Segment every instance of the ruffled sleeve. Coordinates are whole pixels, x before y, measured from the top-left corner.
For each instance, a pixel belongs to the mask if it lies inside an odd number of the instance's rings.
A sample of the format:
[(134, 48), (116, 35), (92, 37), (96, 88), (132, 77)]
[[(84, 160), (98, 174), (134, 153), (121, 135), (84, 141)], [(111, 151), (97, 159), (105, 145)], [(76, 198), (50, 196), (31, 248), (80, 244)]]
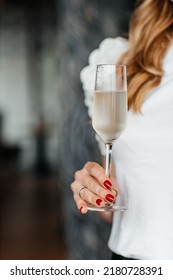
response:
[[(108, 38), (103, 40), (100, 45), (98, 49), (96, 49), (90, 54), (89, 59), (89, 65), (82, 69), (80, 76), (81, 81), (84, 92), (84, 102), (88, 109), (88, 114), (91, 119), (92, 119), (92, 107), (93, 101), (94, 87), (95, 79), (96, 65), (99, 64), (111, 64), (116, 63), (116, 62), (119, 58), (128, 48), (128, 40), (125, 39), (121, 37), (116, 37), (118, 38)], [(100, 138), (96, 135), (96, 138), (99, 144), (100, 150), (102, 155), (105, 155), (105, 148), (103, 143)]]

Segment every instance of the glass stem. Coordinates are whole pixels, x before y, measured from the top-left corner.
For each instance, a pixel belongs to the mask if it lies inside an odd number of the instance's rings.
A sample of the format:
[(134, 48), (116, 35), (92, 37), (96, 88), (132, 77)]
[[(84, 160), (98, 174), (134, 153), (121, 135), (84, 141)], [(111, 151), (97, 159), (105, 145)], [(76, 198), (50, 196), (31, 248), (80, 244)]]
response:
[(106, 170), (106, 176), (107, 174), (110, 178), (110, 168), (111, 162), (112, 150), (112, 146), (114, 146), (110, 143), (107, 143), (106, 146), (106, 168), (105, 172)]

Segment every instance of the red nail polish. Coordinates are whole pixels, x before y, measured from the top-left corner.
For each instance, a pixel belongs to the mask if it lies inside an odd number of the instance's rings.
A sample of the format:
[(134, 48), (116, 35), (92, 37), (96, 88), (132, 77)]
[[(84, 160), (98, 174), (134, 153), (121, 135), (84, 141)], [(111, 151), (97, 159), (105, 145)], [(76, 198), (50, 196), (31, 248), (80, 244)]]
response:
[(102, 199), (97, 199), (96, 202), (99, 207), (102, 201)]
[(109, 180), (105, 180), (103, 184), (107, 189), (111, 189), (109, 188), (113, 185), (112, 184)]
[(113, 195), (109, 194), (106, 195), (106, 200), (110, 202), (113, 202), (115, 198)]
[(82, 214), (82, 211), (83, 207), (82, 206), (79, 210)]

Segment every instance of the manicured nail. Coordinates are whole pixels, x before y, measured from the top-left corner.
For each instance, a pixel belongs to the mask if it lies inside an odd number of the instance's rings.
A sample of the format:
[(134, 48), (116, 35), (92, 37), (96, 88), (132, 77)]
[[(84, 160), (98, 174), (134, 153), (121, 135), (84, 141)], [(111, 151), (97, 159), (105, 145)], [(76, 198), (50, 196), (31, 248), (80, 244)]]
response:
[(83, 211), (83, 207), (82, 206), (79, 210), (83, 215), (82, 209)]
[(113, 195), (109, 194), (106, 195), (106, 200), (110, 202), (113, 202), (115, 198)]
[(112, 185), (112, 184), (109, 180), (105, 180), (103, 184), (107, 189), (110, 189)]
[(79, 210), (81, 214), (86, 214), (88, 212), (86, 207), (81, 207)]
[(97, 198), (96, 203), (99, 207), (102, 201), (102, 199), (98, 199)]

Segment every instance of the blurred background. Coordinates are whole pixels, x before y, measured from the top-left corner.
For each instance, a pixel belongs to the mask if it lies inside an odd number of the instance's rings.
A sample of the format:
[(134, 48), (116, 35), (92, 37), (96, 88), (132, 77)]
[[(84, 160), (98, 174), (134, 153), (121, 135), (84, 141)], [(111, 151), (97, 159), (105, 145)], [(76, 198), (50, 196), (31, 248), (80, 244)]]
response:
[(0, 7), (0, 259), (106, 259), (110, 257), (110, 252), (106, 246), (110, 231), (110, 226), (101, 220), (96, 214), (92, 213), (82, 216), (76, 209), (69, 186), (72, 181), (75, 170), (80, 169), (87, 160), (101, 161), (100, 154), (89, 120), (83, 100), (83, 93), (79, 75), (81, 70), (88, 62), (88, 57), (91, 51), (99, 46), (100, 42), (107, 37), (128, 36), (129, 19), (134, 8), (134, 1), (129, 0), (0, 0)]

